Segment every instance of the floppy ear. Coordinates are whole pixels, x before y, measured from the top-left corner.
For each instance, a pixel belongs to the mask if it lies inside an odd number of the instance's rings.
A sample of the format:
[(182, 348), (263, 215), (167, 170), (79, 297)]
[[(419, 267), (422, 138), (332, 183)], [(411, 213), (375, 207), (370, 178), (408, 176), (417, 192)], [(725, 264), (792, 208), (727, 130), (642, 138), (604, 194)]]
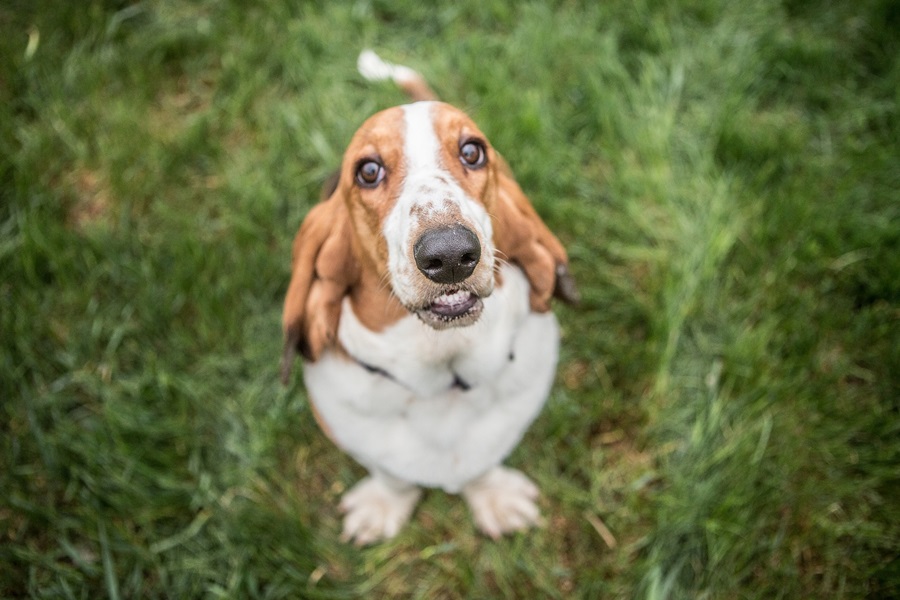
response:
[(575, 282), (568, 269), (568, 256), (563, 246), (541, 219), (513, 177), (509, 167), (500, 159), (497, 171), (498, 194), (493, 212), (495, 243), (503, 258), (518, 265), (524, 270), (531, 286), (530, 301), (532, 311), (545, 312), (549, 310), (551, 297), (556, 297), (570, 304), (578, 304), (580, 297)]
[(281, 368), (281, 378), (284, 385), (288, 382), (293, 361), (298, 351), (305, 359), (316, 361), (324, 348), (335, 342), (342, 300), (357, 277), (357, 264), (353, 255), (348, 212), (341, 194), (333, 194), (329, 199), (313, 207), (304, 220), (293, 242), (292, 259), (292, 275), (285, 299), (283, 315), (283, 327), (285, 338)]

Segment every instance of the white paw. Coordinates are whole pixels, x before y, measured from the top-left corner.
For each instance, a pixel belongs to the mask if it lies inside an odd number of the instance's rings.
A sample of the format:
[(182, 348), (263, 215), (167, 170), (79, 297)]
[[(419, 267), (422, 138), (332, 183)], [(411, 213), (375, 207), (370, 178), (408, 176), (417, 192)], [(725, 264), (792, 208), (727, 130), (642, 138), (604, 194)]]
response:
[(394, 485), (377, 477), (367, 477), (359, 482), (342, 497), (339, 507), (345, 514), (341, 539), (345, 541), (353, 541), (356, 545), (361, 546), (394, 537), (409, 519), (422, 492), (414, 486)]
[(493, 539), (498, 539), (503, 534), (524, 530), (541, 523), (540, 513), (536, 503), (539, 493), (537, 486), (520, 471), (504, 467), (496, 467), (483, 476), (468, 484), (463, 490), (462, 494), (469, 505), (477, 525), (481, 531)]

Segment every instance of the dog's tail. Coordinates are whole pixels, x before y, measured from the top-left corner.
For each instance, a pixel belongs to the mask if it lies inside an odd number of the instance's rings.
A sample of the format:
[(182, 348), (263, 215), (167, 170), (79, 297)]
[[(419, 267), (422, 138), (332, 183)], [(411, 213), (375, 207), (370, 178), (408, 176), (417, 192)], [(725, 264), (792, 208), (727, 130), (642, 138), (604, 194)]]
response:
[(429, 86), (424, 77), (414, 70), (406, 66), (393, 64), (384, 60), (371, 50), (363, 50), (358, 57), (357, 67), (361, 75), (371, 81), (378, 81), (391, 80), (401, 88), (413, 101), (430, 100), (438, 100), (437, 96)]

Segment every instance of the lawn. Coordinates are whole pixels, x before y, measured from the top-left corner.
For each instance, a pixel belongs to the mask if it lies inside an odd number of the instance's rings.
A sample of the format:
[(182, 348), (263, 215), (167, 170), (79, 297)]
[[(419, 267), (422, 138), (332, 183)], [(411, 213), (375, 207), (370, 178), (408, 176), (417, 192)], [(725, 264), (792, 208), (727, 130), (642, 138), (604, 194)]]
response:
[[(0, 6), (0, 597), (71, 598), (883, 598), (900, 596), (900, 39), (900, 4), (887, 0), (597, 2), (395, 1), (8, 1)], [(544, 528), (494, 542), (478, 534), (461, 499), (431, 491), (396, 540), (362, 549), (341, 543), (337, 499), (363, 472), (316, 429), (299, 376), (286, 388), (278, 382), (281, 302), (289, 279), (291, 238), (354, 131), (367, 115), (405, 100), (392, 85), (367, 83), (355, 71), (355, 56), (366, 47), (423, 71), (442, 98), (467, 110), (504, 155), (539, 212), (566, 244), (583, 298), (578, 308), (557, 307), (564, 337), (557, 381), (546, 408), (509, 461), (541, 485)]]

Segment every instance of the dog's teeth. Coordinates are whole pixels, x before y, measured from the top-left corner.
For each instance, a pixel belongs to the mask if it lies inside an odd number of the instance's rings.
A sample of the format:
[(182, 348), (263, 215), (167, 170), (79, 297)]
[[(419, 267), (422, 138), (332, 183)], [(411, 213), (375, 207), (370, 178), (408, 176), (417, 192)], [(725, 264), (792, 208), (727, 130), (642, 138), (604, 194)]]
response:
[(455, 318), (465, 313), (469, 310), (477, 303), (478, 299), (470, 292), (464, 290), (460, 290), (449, 294), (445, 294), (435, 299), (431, 305), (431, 310), (443, 319)]
[(456, 304), (464, 300), (467, 295), (465, 292), (460, 291), (452, 294), (446, 294), (438, 298), (438, 302), (449, 304)]
[(472, 295), (472, 293), (462, 290), (449, 294), (445, 294), (437, 298), (434, 302), (434, 304), (451, 306), (464, 303), (470, 299)]

